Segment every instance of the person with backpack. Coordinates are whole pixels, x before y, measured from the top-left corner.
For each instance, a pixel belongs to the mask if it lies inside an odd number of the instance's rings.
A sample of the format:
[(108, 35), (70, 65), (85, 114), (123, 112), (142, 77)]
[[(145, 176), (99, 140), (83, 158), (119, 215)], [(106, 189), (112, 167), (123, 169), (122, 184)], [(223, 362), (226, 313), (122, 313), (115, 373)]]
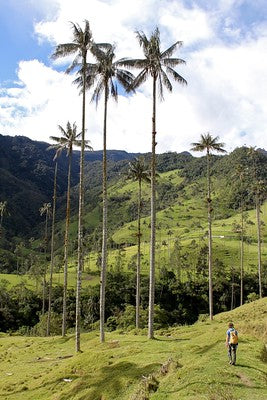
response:
[(228, 329), (226, 333), (226, 346), (228, 349), (229, 364), (231, 365), (235, 365), (236, 363), (236, 353), (238, 345), (238, 333), (236, 329), (235, 330), (234, 325), (232, 322), (228, 324)]

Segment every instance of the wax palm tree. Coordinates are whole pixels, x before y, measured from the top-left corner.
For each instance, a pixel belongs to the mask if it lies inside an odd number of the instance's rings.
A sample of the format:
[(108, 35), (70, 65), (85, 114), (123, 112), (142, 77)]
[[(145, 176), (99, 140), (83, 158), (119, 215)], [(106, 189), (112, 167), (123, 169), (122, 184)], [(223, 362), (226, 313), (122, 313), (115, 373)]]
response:
[[(50, 276), (49, 280), (48, 297), (48, 305), (47, 326), (46, 335), (49, 336), (50, 334), (51, 309), (52, 295), (53, 272), (54, 268), (54, 248), (55, 226), (56, 207), (57, 191), (57, 181), (58, 161), (58, 157), (60, 156), (62, 149), (58, 148), (54, 157), (53, 161), (55, 161), (54, 176), (53, 196), (52, 219), (51, 242), (51, 247), (50, 270)], [(46, 149), (48, 150), (54, 147), (55, 146), (50, 146)]]
[(254, 195), (256, 210), (257, 231), (258, 253), (258, 269), (259, 291), (259, 297), (262, 298), (262, 269), (261, 246), (261, 240), (262, 242), (261, 235), (261, 204), (262, 198), (266, 193), (266, 186), (260, 176), (259, 154), (254, 146), (248, 149), (248, 155), (252, 164), (251, 172), (252, 174), (252, 180), (251, 184)]
[(241, 197), (240, 204), (241, 221), (240, 230), (240, 238), (241, 242), (240, 255), (240, 305), (243, 305), (244, 295), (244, 288), (243, 290), (244, 284), (243, 280), (244, 281), (243, 277), (244, 273), (244, 195), (243, 190), (244, 192), (244, 186), (245, 172), (244, 168), (241, 164), (237, 164), (236, 168), (234, 172), (233, 179), (237, 178), (239, 180), (240, 184)]
[(212, 204), (211, 193), (211, 187), (210, 164), (211, 152), (214, 151), (221, 153), (225, 153), (224, 147), (223, 143), (218, 142), (218, 135), (214, 138), (208, 133), (206, 134), (202, 134), (200, 142), (192, 143), (192, 149), (190, 150), (201, 152), (206, 150), (207, 168), (207, 197), (208, 219), (208, 236), (209, 258), (208, 262), (209, 266), (209, 309), (210, 319), (213, 320), (213, 293), (212, 270), (212, 218), (211, 214), (212, 210), (211, 202)]
[[(104, 94), (104, 108), (103, 131), (103, 185), (103, 218), (102, 241), (101, 274), (100, 297), (100, 341), (104, 343), (105, 337), (104, 329), (105, 309), (105, 291), (107, 260), (107, 166), (106, 147), (107, 125), (107, 117), (108, 101), (110, 97), (114, 98), (117, 102), (118, 98), (118, 82), (121, 87), (128, 89), (133, 80), (134, 76), (129, 72), (124, 69), (120, 68), (120, 61), (122, 60), (115, 61), (115, 46), (108, 44), (100, 44), (92, 47), (91, 51), (96, 60), (96, 63), (88, 63), (86, 67), (86, 84), (87, 88), (94, 88), (92, 99), (98, 105), (101, 95)], [(81, 76), (76, 79), (76, 83), (81, 86), (82, 85)]]
[(139, 157), (129, 162), (129, 168), (127, 178), (138, 182), (138, 196), (137, 219), (137, 255), (136, 278), (136, 328), (139, 329), (140, 317), (140, 275), (141, 253), (141, 223), (140, 225), (141, 217), (141, 213), (142, 191), (142, 181), (146, 182), (150, 182), (150, 178), (151, 172), (147, 165), (145, 163), (143, 157)]
[[(67, 188), (66, 211), (65, 233), (64, 244), (64, 274), (63, 297), (63, 303), (62, 326), (62, 336), (65, 336), (66, 332), (66, 318), (67, 314), (66, 307), (67, 294), (68, 276), (68, 258), (69, 236), (70, 210), (70, 195), (71, 173), (72, 160), (73, 148), (75, 146), (81, 147), (82, 143), (80, 139), (81, 135), (82, 134), (77, 132), (77, 128), (76, 123), (71, 124), (68, 120), (65, 130), (61, 125), (58, 125), (58, 129), (62, 135), (61, 137), (51, 136), (49, 138), (57, 143), (51, 147), (62, 150), (66, 150), (66, 154), (68, 157), (68, 179)], [(88, 140), (84, 140), (84, 147), (88, 149), (92, 150)]]
[(83, 240), (83, 224), (84, 202), (84, 161), (85, 139), (85, 110), (86, 88), (86, 68), (88, 51), (90, 50), (93, 45), (92, 33), (91, 32), (88, 20), (85, 20), (85, 26), (84, 30), (77, 24), (71, 23), (73, 34), (73, 41), (69, 43), (59, 44), (56, 48), (52, 56), (53, 59), (74, 55), (75, 57), (71, 65), (67, 68), (66, 73), (71, 73), (76, 67), (80, 68), (82, 81), (82, 128), (81, 141), (80, 164), (79, 200), (78, 227), (78, 257), (77, 278), (76, 301), (76, 351), (80, 352), (80, 330), (81, 308), (81, 280), (83, 261), (83, 252), (82, 248)]
[(7, 207), (7, 201), (1, 201), (0, 204), (0, 238), (1, 236), (2, 228), (4, 215), (7, 214), (8, 216)]
[(51, 203), (43, 203), (43, 205), (39, 210), (41, 216), (45, 214), (45, 228), (44, 245), (45, 261), (44, 265), (43, 278), (43, 286), (42, 311), (42, 315), (44, 315), (45, 311), (45, 304), (46, 284), (46, 264), (47, 258), (46, 260), (47, 255), (48, 245), (48, 220), (51, 216)]
[(156, 230), (156, 179), (155, 175), (156, 169), (156, 103), (157, 95), (163, 100), (163, 87), (166, 87), (168, 91), (172, 91), (172, 85), (169, 77), (181, 84), (187, 84), (186, 80), (173, 69), (176, 65), (185, 64), (184, 60), (177, 58), (172, 58), (174, 51), (183, 45), (181, 41), (176, 42), (166, 50), (162, 51), (160, 47), (160, 33), (157, 27), (149, 38), (142, 32), (136, 31), (137, 38), (144, 54), (145, 59), (129, 59), (123, 61), (123, 65), (129, 68), (135, 68), (141, 70), (131, 85), (130, 89), (136, 89), (145, 82), (148, 78), (152, 78), (152, 94), (153, 98), (152, 113), (152, 145), (151, 168), (151, 229), (150, 252), (150, 273), (149, 296), (149, 311), (148, 338), (154, 338), (154, 306), (155, 284), (155, 252)]

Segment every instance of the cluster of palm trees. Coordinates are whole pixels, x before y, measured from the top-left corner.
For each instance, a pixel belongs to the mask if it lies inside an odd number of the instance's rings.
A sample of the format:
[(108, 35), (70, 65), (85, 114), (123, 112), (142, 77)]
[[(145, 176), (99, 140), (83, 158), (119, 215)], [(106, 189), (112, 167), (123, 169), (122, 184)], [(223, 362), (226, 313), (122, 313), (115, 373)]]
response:
[[(74, 55), (74, 58), (70, 66), (66, 69), (66, 74), (75, 71), (77, 76), (74, 81), (77, 85), (82, 95), (82, 126), (80, 138), (80, 173), (79, 196), (78, 231), (78, 254), (76, 300), (76, 351), (80, 351), (80, 318), (81, 314), (80, 305), (81, 279), (83, 260), (83, 235), (84, 223), (83, 219), (84, 209), (84, 153), (86, 145), (85, 136), (86, 92), (92, 88), (91, 100), (98, 103), (103, 93), (104, 99), (103, 142), (103, 218), (100, 296), (100, 339), (102, 343), (105, 339), (104, 323), (105, 317), (105, 288), (107, 264), (107, 167), (106, 146), (108, 101), (111, 97), (117, 100), (119, 88), (123, 88), (126, 93), (134, 91), (149, 78), (152, 78), (152, 95), (153, 99), (152, 114), (152, 150), (150, 174), (151, 192), (151, 225), (150, 270), (149, 309), (149, 322), (148, 337), (153, 339), (154, 303), (155, 269), (155, 238), (156, 216), (155, 200), (156, 186), (156, 107), (157, 97), (163, 99), (163, 87), (172, 92), (171, 78), (181, 84), (187, 84), (186, 80), (173, 69), (178, 65), (186, 63), (183, 59), (171, 57), (182, 44), (179, 40), (162, 52), (160, 44), (160, 33), (157, 27), (149, 38), (142, 32), (135, 32), (145, 57), (141, 59), (124, 58), (119, 60), (115, 60), (115, 46), (108, 43), (95, 43), (90, 28), (89, 22), (85, 20), (84, 30), (77, 24), (71, 23), (73, 37), (71, 42), (58, 45), (52, 55), (53, 59)], [(67, 213), (65, 240), (65, 267), (64, 271), (65, 283), (67, 282), (67, 250), (69, 217)], [(140, 69), (139, 75), (134, 76), (128, 69)], [(93, 56), (95, 63), (88, 62), (89, 53)], [(65, 334), (66, 329), (66, 322), (63, 323), (62, 333)], [(63, 313), (63, 321), (66, 319), (66, 309)], [(69, 200), (69, 191), (67, 196)]]
[[(85, 20), (84, 30), (77, 24), (71, 23), (73, 36), (72, 42), (57, 45), (51, 58), (56, 59), (72, 55), (75, 56), (70, 66), (66, 69), (66, 73), (76, 72), (75, 82), (82, 96), (82, 130), (78, 134), (76, 123), (72, 125), (68, 122), (65, 130), (59, 125), (62, 137), (51, 137), (57, 144), (53, 146), (56, 150), (55, 161), (64, 148), (69, 158), (66, 222), (64, 246), (64, 290), (62, 335), (66, 334), (66, 307), (68, 256), (68, 245), (70, 210), (70, 192), (71, 158), (72, 150), (74, 145), (80, 146), (79, 210), (78, 215), (78, 250), (77, 273), (76, 302), (76, 352), (80, 351), (81, 296), (81, 280), (83, 265), (84, 196), (84, 153), (86, 148), (92, 149), (85, 137), (86, 95), (87, 91), (92, 90), (91, 100), (98, 104), (103, 93), (104, 108), (103, 125), (103, 208), (100, 295), (100, 341), (105, 342), (105, 293), (107, 262), (107, 156), (106, 152), (108, 111), (108, 101), (111, 97), (118, 101), (118, 91), (123, 88), (126, 93), (133, 92), (148, 79), (152, 79), (152, 147), (150, 168), (145, 167), (143, 160), (136, 160), (130, 164), (129, 176), (138, 181), (139, 186), (138, 207), (138, 242), (136, 294), (136, 326), (139, 327), (140, 289), (140, 237), (141, 184), (142, 180), (149, 181), (151, 188), (151, 223), (150, 246), (149, 318), (148, 327), (148, 338), (154, 338), (154, 309), (155, 275), (156, 221), (156, 117), (157, 96), (163, 100), (163, 87), (172, 92), (171, 79), (183, 85), (187, 84), (186, 80), (173, 68), (186, 62), (182, 59), (172, 57), (175, 51), (183, 44), (179, 40), (166, 50), (161, 51), (160, 40), (160, 33), (157, 27), (149, 38), (142, 32), (136, 32), (137, 39), (143, 51), (144, 58), (140, 59), (123, 58), (119, 60), (115, 60), (115, 46), (108, 43), (95, 43), (90, 28), (89, 22)], [(207, 199), (209, 250), (209, 298), (210, 318), (213, 319), (212, 271), (212, 207), (210, 173), (210, 156), (212, 151), (225, 152), (223, 143), (218, 142), (218, 137), (213, 137), (209, 133), (201, 135), (200, 142), (192, 144), (192, 151), (206, 151), (207, 161)], [(50, 295), (52, 286), (53, 257), (51, 254), (50, 285)], [(56, 193), (54, 188), (53, 210), (54, 219)], [(136, 77), (128, 69), (140, 70)], [(94, 59), (96, 63), (88, 62), (89, 53)], [(51, 298), (49, 294), (49, 310), (47, 314), (51, 314)], [(55, 168), (55, 183), (56, 177), (57, 162)], [(47, 332), (49, 334), (49, 326)]]

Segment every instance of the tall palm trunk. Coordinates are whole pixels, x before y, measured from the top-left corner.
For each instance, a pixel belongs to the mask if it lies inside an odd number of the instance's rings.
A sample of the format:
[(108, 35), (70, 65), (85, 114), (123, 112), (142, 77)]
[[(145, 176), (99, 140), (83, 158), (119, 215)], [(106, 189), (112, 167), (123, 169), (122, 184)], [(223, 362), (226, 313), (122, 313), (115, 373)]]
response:
[(70, 211), (70, 186), (71, 174), (72, 152), (72, 148), (69, 153), (68, 168), (68, 184), (67, 191), (66, 214), (65, 236), (64, 241), (64, 276), (63, 299), (63, 305), (62, 328), (62, 336), (65, 336), (66, 332), (66, 324), (67, 312), (66, 308), (67, 296), (68, 274), (68, 253), (69, 237), (69, 233)]
[(54, 175), (54, 182), (53, 197), (53, 201), (52, 222), (51, 243), (51, 255), (50, 274), (49, 285), (48, 306), (47, 328), (46, 335), (49, 336), (50, 334), (51, 312), (52, 292), (53, 275), (54, 265), (54, 247), (55, 225), (56, 203), (57, 176), (57, 174), (58, 164), (56, 160)]
[(244, 293), (243, 284), (244, 266), (244, 219), (243, 204), (243, 200), (241, 203), (241, 238), (240, 263), (241, 261), (240, 270), (240, 305), (243, 305), (243, 297)]
[(258, 269), (259, 289), (259, 297), (262, 298), (262, 279), (261, 274), (262, 276), (261, 269), (261, 227), (260, 210), (260, 206), (259, 195), (257, 191), (256, 196), (256, 211), (257, 227), (257, 231), (258, 251)]
[(82, 130), (80, 160), (80, 171), (79, 194), (79, 202), (78, 225), (78, 256), (77, 277), (76, 300), (76, 327), (75, 329), (76, 352), (79, 352), (81, 350), (80, 341), (80, 331), (81, 309), (81, 283), (83, 263), (83, 224), (84, 202), (84, 160), (85, 138), (85, 105), (86, 83), (86, 51), (83, 55), (82, 78), (83, 79), (82, 100)]
[(232, 276), (231, 291), (231, 306), (230, 306), (231, 308), (229, 309), (233, 310), (234, 306), (234, 269), (232, 266), (231, 274), (232, 272)]
[(139, 178), (138, 183), (139, 188), (138, 193), (138, 223), (137, 244), (137, 261), (136, 282), (136, 326), (137, 330), (139, 328), (140, 320), (140, 274), (141, 254), (141, 249), (140, 251), (141, 243), (141, 226), (140, 222), (141, 216), (141, 190), (142, 180), (143, 179)]
[(154, 308), (155, 286), (155, 251), (156, 229), (156, 184), (155, 180), (156, 160), (155, 147), (156, 149), (156, 75), (153, 78), (153, 102), (152, 125), (152, 145), (151, 168), (151, 226), (150, 249), (150, 272), (149, 295), (149, 305), (148, 328), (148, 338), (151, 339), (154, 337)]
[(43, 275), (42, 301), (42, 317), (45, 313), (45, 306), (46, 288), (46, 266), (47, 256), (48, 238), (48, 212), (46, 212), (45, 229), (45, 250), (44, 248), (45, 254), (45, 263)]
[(3, 213), (1, 213), (0, 220), (0, 238), (2, 234), (3, 217)]
[(102, 344), (105, 340), (105, 333), (104, 329), (105, 315), (105, 290), (106, 280), (107, 258), (107, 169), (106, 146), (106, 137), (107, 115), (108, 89), (108, 86), (106, 82), (105, 87), (104, 110), (104, 116), (103, 139), (103, 220), (102, 243), (102, 248), (101, 271), (100, 294), (100, 340)]
[(208, 251), (209, 249), (208, 258), (209, 280), (209, 309), (210, 319), (213, 320), (213, 291), (212, 272), (212, 218), (211, 214), (212, 210), (211, 201), (212, 203), (211, 196), (211, 189), (210, 168), (210, 154), (208, 150), (207, 151), (207, 188), (208, 196), (207, 194), (208, 212)]

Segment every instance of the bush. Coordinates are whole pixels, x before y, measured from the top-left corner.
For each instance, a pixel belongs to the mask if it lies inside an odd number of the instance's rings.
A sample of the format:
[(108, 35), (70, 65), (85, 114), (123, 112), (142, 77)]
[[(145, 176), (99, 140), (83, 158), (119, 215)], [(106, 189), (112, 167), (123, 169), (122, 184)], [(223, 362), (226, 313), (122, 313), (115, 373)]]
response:
[[(47, 326), (47, 321), (48, 315), (47, 313), (45, 314), (40, 316), (40, 320), (30, 331), (31, 336), (46, 336)], [(62, 320), (61, 316), (53, 312), (51, 313), (50, 326), (50, 335), (53, 336), (57, 335), (61, 335), (62, 329)]]
[(253, 292), (249, 294), (248, 294), (246, 303), (249, 303), (255, 301), (259, 299), (259, 295), (254, 292)]

